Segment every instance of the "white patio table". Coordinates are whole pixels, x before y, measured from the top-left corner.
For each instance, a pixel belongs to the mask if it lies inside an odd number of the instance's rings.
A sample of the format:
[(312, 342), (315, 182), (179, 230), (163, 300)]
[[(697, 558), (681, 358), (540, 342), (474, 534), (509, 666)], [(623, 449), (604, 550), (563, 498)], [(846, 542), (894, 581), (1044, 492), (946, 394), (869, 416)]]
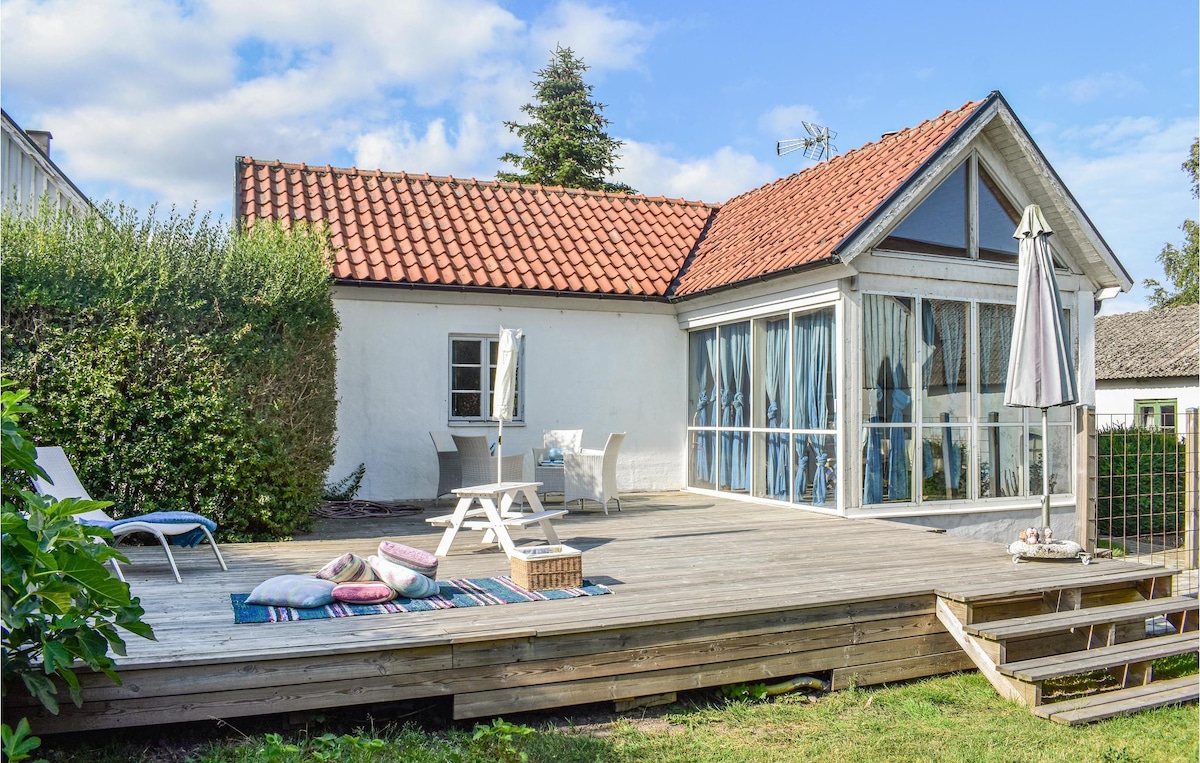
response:
[[(508, 528), (538, 524), (550, 544), (559, 544), (559, 539), (551, 521), (568, 513), (566, 509), (545, 510), (537, 495), (538, 482), (501, 482), (460, 488), (451, 491), (459, 498), (453, 514), (425, 519), (427, 523), (446, 528), (434, 555), (440, 557), (446, 556), (459, 529), (485, 530), (484, 543), (497, 542), (508, 556), (515, 548)], [(520, 494), (532, 509), (532, 513), (525, 513), (512, 507)]]

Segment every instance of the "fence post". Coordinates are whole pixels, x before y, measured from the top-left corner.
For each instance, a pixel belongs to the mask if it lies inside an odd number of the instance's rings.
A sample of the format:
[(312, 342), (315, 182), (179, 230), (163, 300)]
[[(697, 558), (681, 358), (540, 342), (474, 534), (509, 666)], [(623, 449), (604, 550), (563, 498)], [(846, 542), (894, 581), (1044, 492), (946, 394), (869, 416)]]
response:
[(1096, 425), (1096, 410), (1088, 406), (1081, 406), (1076, 409), (1076, 525), (1078, 529), (1078, 541), (1087, 553), (1094, 553), (1097, 540), (1097, 531), (1098, 443)]
[(1197, 569), (1200, 565), (1200, 545), (1197, 534), (1200, 527), (1197, 520), (1200, 513), (1200, 435), (1200, 417), (1196, 408), (1188, 408), (1185, 414), (1185, 533), (1184, 543), (1186, 566), (1190, 569)]

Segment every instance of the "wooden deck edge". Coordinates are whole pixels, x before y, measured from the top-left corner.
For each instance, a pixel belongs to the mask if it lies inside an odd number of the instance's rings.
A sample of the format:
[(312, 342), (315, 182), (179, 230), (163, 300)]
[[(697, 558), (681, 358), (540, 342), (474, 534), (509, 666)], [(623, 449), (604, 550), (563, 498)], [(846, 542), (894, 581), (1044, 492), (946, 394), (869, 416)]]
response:
[[(532, 631), (522, 631), (517, 638), (475, 638), (412, 649), (352, 650), (312, 657), (285, 653), (279, 658), (193, 666), (189, 664), (154, 665), (135, 670), (120, 669), (122, 684), (116, 685), (101, 673), (80, 674), (85, 698), (92, 701), (178, 695), (180, 679), (185, 682), (191, 692), (261, 688), (390, 675), (404, 681), (403, 676), (426, 671), (485, 667), (491, 665), (521, 663), (521, 670), (531, 670), (552, 655), (553, 659), (584, 658), (595, 653), (629, 654), (629, 659), (646, 662), (665, 645), (686, 650), (691, 645), (704, 648), (699, 659), (710, 659), (714, 651), (737, 649), (737, 640), (776, 635), (775, 641), (802, 641), (809, 637), (820, 641), (831, 628), (843, 628), (849, 643), (887, 639), (887, 633), (872, 635), (879, 629), (902, 629), (923, 618), (935, 623), (932, 597), (909, 597), (897, 600), (782, 612), (769, 622), (739, 613), (720, 619), (597, 630), (563, 636), (534, 638)], [(34, 706), (32, 697), (5, 699), (19, 705)], [(636, 655), (630, 650), (651, 650)]]
[(926, 656), (872, 663), (846, 668), (834, 669), (830, 689), (837, 690), (903, 681), (975, 669), (975, 665), (968, 655), (959, 647), (949, 651)]
[[(533, 711), (641, 696), (706, 688), (734, 683), (765, 682), (803, 674), (876, 663), (880, 654), (891, 654), (900, 659), (928, 659), (937, 664), (953, 651), (953, 642), (943, 634), (942, 640), (919, 637), (888, 642), (889, 651), (855, 649), (842, 647), (755, 659), (703, 664), (691, 667), (519, 687), (456, 694), (454, 698), (454, 719), (459, 720), (508, 713)], [(919, 663), (914, 661), (909, 668), (915, 668)]]
[(966, 626), (966, 632), (971, 635), (992, 640), (1023, 638), (1056, 632), (1063, 629), (1141, 620), (1157, 616), (1200, 611), (1200, 602), (1190, 597), (1181, 596), (1161, 599), (1152, 599), (1130, 603), (1090, 607), (1082, 609), (985, 622)]
[[(563, 701), (563, 705), (602, 700), (659, 694), (680, 689), (751, 680), (763, 680), (805, 672), (881, 661), (881, 657), (905, 658), (944, 653), (955, 646), (948, 635), (922, 629), (921, 634), (857, 644), (853, 626), (839, 626), (840, 636), (819, 643), (822, 648), (803, 650), (802, 645), (812, 634), (798, 633), (796, 643), (771, 644), (772, 636), (764, 637), (758, 648), (770, 653), (710, 650), (702, 644), (677, 646), (684, 652), (671, 659), (644, 660), (644, 650), (633, 650), (627, 655), (596, 654), (588, 665), (574, 659), (546, 660), (539, 664), (501, 663), (477, 668), (437, 670), (407, 675), (384, 675), (292, 685), (199, 691), (156, 697), (124, 697), (85, 701), (82, 708), (67, 707), (56, 717), (37, 707), (24, 708), (40, 732), (49, 733), (239, 717), (451, 695), (480, 697), (571, 696), (576, 686), (623, 686), (607, 694), (587, 694), (581, 701)], [(178, 677), (177, 692), (187, 689), (186, 677)], [(696, 676), (715, 676), (709, 683), (696, 683)], [(655, 690), (663, 676), (668, 677), (667, 688)], [(496, 712), (512, 712), (514, 708), (508, 705)], [(485, 692), (470, 691), (476, 687), (489, 687)], [(526, 710), (557, 706), (543, 704)]]

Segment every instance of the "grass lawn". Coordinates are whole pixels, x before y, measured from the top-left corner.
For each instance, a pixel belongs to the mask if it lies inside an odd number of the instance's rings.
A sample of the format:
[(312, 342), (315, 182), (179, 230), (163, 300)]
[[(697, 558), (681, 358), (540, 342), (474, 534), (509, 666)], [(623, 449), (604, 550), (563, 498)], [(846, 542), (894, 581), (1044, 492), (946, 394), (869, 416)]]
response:
[[(285, 763), (320, 760), (380, 763), (387, 761), (456, 762), (521, 760), (560, 761), (750, 762), (811, 760), (846, 761), (1145, 761), (1197, 761), (1200, 757), (1196, 704), (1164, 708), (1071, 729), (1039, 719), (1027, 709), (1001, 699), (979, 673), (963, 673), (879, 688), (855, 689), (821, 695), (787, 694), (764, 701), (728, 701), (715, 691), (692, 692), (668, 707), (615, 715), (597, 704), (566, 717), (537, 714), (514, 716), (496, 726), (436, 728), (432, 725), (393, 725), (378, 717), (354, 726), (321, 725), (301, 733), (236, 735), (202, 741), (128, 740), (118, 745), (64, 740), (38, 751), (50, 761), (137, 761), (141, 763), (235, 761)], [(1191, 654), (1162, 673), (1195, 673), (1196, 658)]]

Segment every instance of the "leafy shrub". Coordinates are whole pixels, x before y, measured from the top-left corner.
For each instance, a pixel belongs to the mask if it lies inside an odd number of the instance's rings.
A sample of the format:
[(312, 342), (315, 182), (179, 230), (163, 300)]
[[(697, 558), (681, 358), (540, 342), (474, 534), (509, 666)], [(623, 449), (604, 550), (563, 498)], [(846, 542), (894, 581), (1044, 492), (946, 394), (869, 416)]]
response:
[(332, 462), (335, 420), (334, 339), (337, 323), (330, 292), (326, 237), (297, 225), (292, 231), (258, 223), (250, 234), (231, 231), (195, 214), (140, 217), (126, 207), (107, 207), (85, 218), (51, 211), (34, 218), (3, 217), (4, 267), (0, 309), (3, 327), (2, 358), (9, 375), (34, 392), (43, 414), (29, 428), (39, 443), (63, 445), (91, 493), (114, 502), (117, 517), (157, 510), (192, 510), (215, 519), (225, 540), (282, 538), (306, 527), (320, 499), (325, 474)]
[(324, 501), (351, 501), (361, 488), (361, 482), (365, 475), (365, 463), (360, 463), (351, 473), (341, 480), (333, 483), (329, 483), (324, 486), (322, 497)]
[(1098, 432), (1098, 463), (1097, 506), (1098, 528), (1100, 536), (1132, 538), (1151, 535), (1176, 534), (1182, 527), (1185, 455), (1185, 444), (1174, 433), (1131, 426), (1118, 425)]
[[(29, 392), (9, 390), (13, 383), (4, 380), (0, 400), (3, 502), (0, 541), (2, 576), (2, 691), (5, 696), (17, 680), (51, 712), (58, 713), (57, 689), (50, 677), (56, 675), (67, 685), (74, 703), (81, 704), (80, 685), (73, 668), (75, 659), (119, 682), (109, 650), (124, 655), (125, 645), (116, 628), (153, 640), (152, 629), (140, 619), (144, 613), (137, 598), (131, 598), (128, 584), (111, 577), (104, 565), (109, 559), (125, 559), (110, 546), (95, 539), (112, 540), (111, 532), (75, 522), (74, 513), (107, 507), (107, 502), (72, 500), (56, 501), (29, 491), (29, 475), (47, 476), (36, 463), (35, 447), (19, 424), (19, 415), (37, 412), (23, 401)], [(8, 739), (19, 746), (20, 727)]]

